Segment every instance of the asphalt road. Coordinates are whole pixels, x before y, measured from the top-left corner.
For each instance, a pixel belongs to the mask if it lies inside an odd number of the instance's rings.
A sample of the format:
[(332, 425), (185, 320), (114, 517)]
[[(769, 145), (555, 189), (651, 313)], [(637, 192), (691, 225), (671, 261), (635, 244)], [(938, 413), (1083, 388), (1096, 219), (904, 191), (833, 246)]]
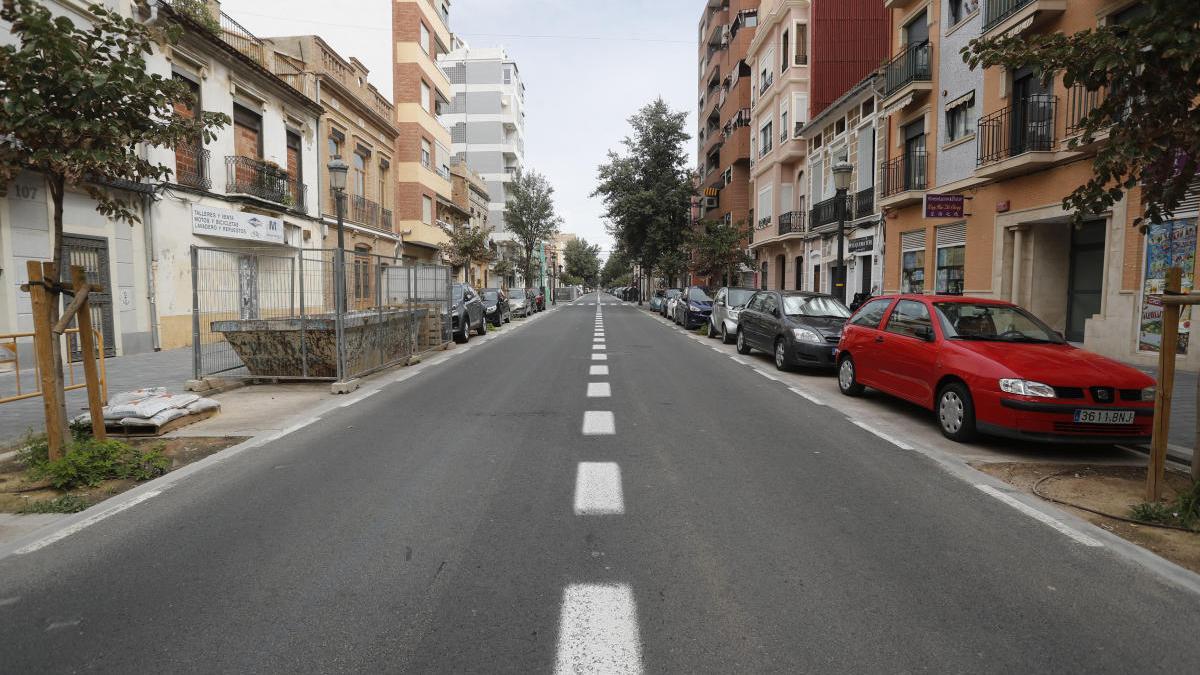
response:
[[(737, 672), (1189, 672), (1200, 662), (1200, 599), (1107, 547), (1090, 547), (1018, 511), (917, 453), (903, 451), (696, 341), (684, 339), (633, 306), (576, 303), (397, 383), (300, 431), (197, 472), (155, 496), (40, 549), (0, 559), (0, 672), (65, 672)], [(589, 383), (609, 383), (610, 397), (589, 397)]]

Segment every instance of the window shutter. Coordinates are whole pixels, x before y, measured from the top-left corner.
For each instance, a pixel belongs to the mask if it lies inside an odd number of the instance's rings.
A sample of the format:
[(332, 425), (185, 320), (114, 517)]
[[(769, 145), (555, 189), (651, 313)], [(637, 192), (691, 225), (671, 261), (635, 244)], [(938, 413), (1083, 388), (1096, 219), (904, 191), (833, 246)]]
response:
[(925, 250), (926, 246), (926, 231), (923, 229), (912, 231), (901, 233), (901, 251)]
[(958, 246), (966, 244), (966, 223), (959, 223), (936, 228), (937, 232), (936, 241), (937, 247)]

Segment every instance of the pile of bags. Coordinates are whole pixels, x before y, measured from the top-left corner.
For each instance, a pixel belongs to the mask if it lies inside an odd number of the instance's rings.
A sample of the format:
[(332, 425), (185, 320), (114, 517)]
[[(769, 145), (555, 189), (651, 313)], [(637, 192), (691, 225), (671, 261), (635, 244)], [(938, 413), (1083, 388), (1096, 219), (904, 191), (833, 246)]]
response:
[[(221, 405), (217, 401), (192, 394), (172, 394), (162, 387), (141, 389), (112, 396), (108, 405), (102, 408), (106, 427), (121, 427), (128, 433), (152, 433), (169, 422), (191, 415), (199, 415), (212, 411), (219, 411)], [(73, 420), (74, 424), (91, 425), (90, 413), (84, 413)]]

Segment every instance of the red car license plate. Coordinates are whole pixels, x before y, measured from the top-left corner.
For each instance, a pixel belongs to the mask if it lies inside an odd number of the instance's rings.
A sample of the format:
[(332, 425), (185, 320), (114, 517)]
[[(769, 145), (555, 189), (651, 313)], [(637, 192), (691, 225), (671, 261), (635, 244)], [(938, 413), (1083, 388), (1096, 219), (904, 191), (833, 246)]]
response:
[(1134, 423), (1135, 411), (1129, 410), (1108, 410), (1086, 409), (1077, 409), (1074, 413), (1074, 419), (1076, 423), (1125, 425)]

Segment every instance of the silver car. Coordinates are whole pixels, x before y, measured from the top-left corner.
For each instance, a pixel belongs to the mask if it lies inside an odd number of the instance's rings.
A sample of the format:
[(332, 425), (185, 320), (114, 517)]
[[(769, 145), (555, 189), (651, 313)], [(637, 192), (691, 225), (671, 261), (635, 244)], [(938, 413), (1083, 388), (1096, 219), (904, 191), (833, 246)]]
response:
[(528, 297), (524, 289), (517, 288), (508, 290), (508, 298), (511, 315), (515, 317), (527, 317), (535, 311), (532, 303), (532, 299)]
[(711, 338), (720, 337), (725, 345), (733, 342), (737, 333), (739, 315), (741, 310), (754, 294), (756, 289), (744, 287), (721, 287), (714, 296), (713, 309), (709, 320), (707, 335)]

